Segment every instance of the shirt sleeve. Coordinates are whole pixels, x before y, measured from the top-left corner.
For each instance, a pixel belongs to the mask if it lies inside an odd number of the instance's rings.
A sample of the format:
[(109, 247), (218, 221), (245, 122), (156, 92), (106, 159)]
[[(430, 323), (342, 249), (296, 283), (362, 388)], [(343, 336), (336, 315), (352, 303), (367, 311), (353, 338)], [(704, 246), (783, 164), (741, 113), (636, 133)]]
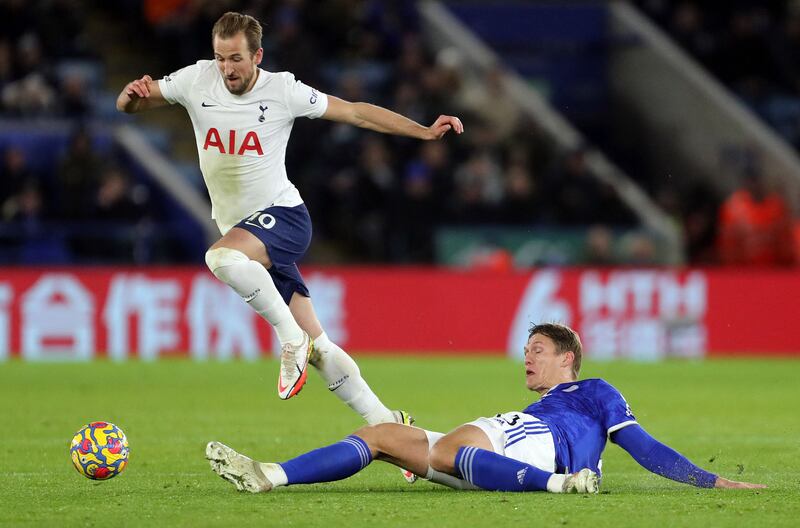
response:
[(328, 104), (327, 95), (311, 87), (296, 79), (292, 73), (284, 73), (284, 81), (286, 84), (286, 103), (290, 113), (293, 118), (302, 117), (307, 117), (313, 119), (320, 117), (326, 112)]
[(609, 384), (604, 383), (600, 389), (600, 394), (597, 399), (600, 403), (600, 410), (602, 423), (608, 435), (623, 428), (638, 423), (628, 403), (619, 391)]
[(186, 102), (192, 86), (198, 75), (200, 69), (198, 64), (194, 64), (185, 67), (165, 76), (158, 81), (161, 92), (166, 101), (172, 104), (177, 103), (186, 106)]
[(675, 450), (657, 441), (639, 426), (628, 427), (614, 433), (611, 439), (626, 451), (643, 467), (652, 472), (673, 480), (698, 487), (711, 488), (715, 486), (717, 475), (701, 469)]

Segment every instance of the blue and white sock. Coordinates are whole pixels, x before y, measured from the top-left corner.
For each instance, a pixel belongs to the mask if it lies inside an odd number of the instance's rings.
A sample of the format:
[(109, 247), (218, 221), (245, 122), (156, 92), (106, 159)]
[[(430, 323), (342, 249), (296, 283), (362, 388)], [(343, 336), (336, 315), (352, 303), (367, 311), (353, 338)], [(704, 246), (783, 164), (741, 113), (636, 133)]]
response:
[(543, 490), (556, 491), (556, 481), (563, 483), (563, 478), (556, 479), (547, 486), (552, 477), (564, 477), (540, 469), (525, 463), (483, 449), (472, 447), (461, 447), (456, 455), (455, 464), (457, 469), (465, 480), (485, 490), (500, 491), (538, 491)]
[(342, 480), (362, 470), (372, 461), (372, 455), (366, 442), (357, 436), (352, 435), (337, 443), (311, 451), (285, 462), (279, 464), (284, 471), (286, 475), (288, 485), (297, 484), (304, 484)]

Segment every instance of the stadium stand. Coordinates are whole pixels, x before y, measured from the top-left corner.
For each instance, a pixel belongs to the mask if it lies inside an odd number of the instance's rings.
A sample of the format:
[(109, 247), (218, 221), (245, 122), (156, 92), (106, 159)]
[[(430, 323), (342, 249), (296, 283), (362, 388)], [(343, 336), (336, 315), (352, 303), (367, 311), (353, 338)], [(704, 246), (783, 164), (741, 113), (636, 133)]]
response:
[[(745, 0), (727, 3), (707, 3), (688, 0), (677, 1), (637, 0), (636, 4), (655, 21), (686, 51), (735, 95), (738, 101), (766, 123), (796, 151), (800, 146), (800, 71), (797, 66), (800, 47), (800, 5), (792, 1), (761, 2)], [(722, 155), (726, 178), (735, 183), (726, 196), (719, 197), (705, 189), (705, 199), (696, 204), (689, 215), (686, 229), (690, 255), (694, 262), (732, 264), (792, 265), (800, 262), (800, 245), (792, 244), (786, 232), (791, 221), (791, 209), (797, 215), (797, 197), (785, 174), (768, 173), (758, 149), (729, 148)], [(776, 220), (771, 237), (758, 233), (766, 227), (752, 225), (755, 209), (785, 212), (771, 216)], [(743, 204), (741, 197), (750, 194), (752, 187), (765, 187), (764, 191), (755, 193), (757, 198), (746, 207), (731, 208), (732, 203)], [(731, 223), (735, 221), (742, 227), (733, 238)], [(753, 248), (764, 246), (766, 239), (772, 247), (759, 250)], [(751, 256), (761, 251), (762, 257)], [(702, 218), (713, 214), (715, 218)]]
[[(206, 240), (199, 226), (112, 135), (119, 123), (132, 123), (172, 159), (173, 166), (195, 187), (202, 190), (193, 142), (185, 117), (169, 111), (129, 120), (113, 111), (113, 97), (125, 82), (147, 72), (155, 78), (210, 54), (210, 25), (224, 9), (245, 10), (265, 22), (265, 69), (293, 71), (302, 81), (347, 99), (370, 101), (393, 109), (425, 124), (442, 112), (462, 116), (469, 134), (425, 144), (325, 122), (297, 120), (287, 154), (288, 170), (314, 215), (316, 241), (308, 260), (320, 262), (450, 262), (441, 250), (450, 233), (492, 232), (486, 240), (501, 240), (507, 233), (576, 240), (574, 253), (536, 257), (524, 263), (659, 263), (659, 258), (638, 219), (607, 185), (592, 175), (584, 160), (587, 145), (567, 151), (557, 150), (532, 120), (508, 101), (501, 80), (510, 70), (539, 79), (538, 89), (595, 144), (636, 177), (637, 182), (683, 229), (687, 253), (693, 263), (718, 263), (716, 225), (720, 198), (699, 186), (687, 200), (648, 179), (635, 143), (616, 144), (609, 133), (607, 62), (610, 42), (603, 4), (537, 7), (549, 17), (533, 33), (508, 22), (519, 5), (492, 10), (479, 3), (456, 3), (450, 8), (468, 21), (480, 20), (479, 33), (506, 61), (477, 78), (464, 74), (458, 53), (434, 51), (423, 38), (416, 2), (282, 2), (177, 0), (169, 1), (127, 0), (88, 6), (68, 0), (33, 3), (0, 1), (0, 90), (2, 166), (0, 260), (7, 263), (50, 262), (200, 262)], [(709, 67), (723, 46), (713, 29), (726, 27), (725, 11), (714, 24), (705, 24), (696, 2), (637, 2), (640, 6), (667, 27)], [(764, 74), (770, 87), (791, 87), (792, 24), (787, 22), (774, 47), (776, 67)], [(752, 26), (766, 17), (774, 29), (785, 11), (750, 9), (747, 19)], [(749, 87), (749, 72), (728, 61), (730, 83)], [(788, 88), (758, 108), (792, 108)], [(64, 26), (53, 31), (53, 13), (59, 13)], [(738, 12), (729, 8), (732, 28)]]
[(796, 2), (784, 1), (763, 2), (751, 1), (740, 1), (723, 4), (690, 1), (666, 2), (638, 0), (638, 4), (704, 66), (719, 78), (751, 108), (796, 148), (800, 147), (800, 98), (797, 94), (800, 87), (799, 55), (800, 51), (800, 7)]

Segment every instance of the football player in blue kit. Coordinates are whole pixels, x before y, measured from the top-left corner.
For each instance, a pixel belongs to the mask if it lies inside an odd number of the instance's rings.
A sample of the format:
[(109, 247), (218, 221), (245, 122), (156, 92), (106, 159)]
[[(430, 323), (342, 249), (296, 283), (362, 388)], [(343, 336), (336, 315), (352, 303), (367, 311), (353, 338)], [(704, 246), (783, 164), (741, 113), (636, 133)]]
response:
[(576, 332), (560, 324), (539, 324), (531, 327), (525, 348), (525, 376), (528, 389), (540, 393), (540, 399), (520, 412), (509, 412), (467, 423), (445, 435), (411, 426), (389, 423), (367, 426), (337, 443), (304, 454), (280, 464), (257, 462), (218, 442), (208, 443), (206, 454), (214, 471), (241, 491), (264, 492), (280, 486), (332, 481), (348, 478), (376, 459), (398, 465), (432, 481), (457, 489), (597, 493), (599, 488), (601, 456), (608, 439), (620, 446), (647, 470), (673, 480), (704, 488), (761, 488), (765, 485), (733, 481), (701, 469), (679, 453), (655, 439), (640, 426), (624, 398), (612, 385), (601, 379), (578, 380), (583, 347)]

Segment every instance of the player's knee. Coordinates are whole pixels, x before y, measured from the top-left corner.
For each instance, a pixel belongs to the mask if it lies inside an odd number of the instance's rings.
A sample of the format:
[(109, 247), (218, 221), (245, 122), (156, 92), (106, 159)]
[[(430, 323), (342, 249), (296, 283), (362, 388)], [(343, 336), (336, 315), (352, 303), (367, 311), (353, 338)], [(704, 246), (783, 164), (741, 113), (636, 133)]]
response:
[(218, 269), (232, 265), (241, 262), (247, 262), (250, 260), (245, 254), (238, 250), (224, 247), (217, 247), (208, 250), (205, 255), (205, 262), (209, 269), (216, 275)]
[(461, 447), (440, 440), (432, 448), (429, 453), (429, 464), (434, 470), (452, 475), (455, 468), (455, 457), (459, 447)]
[(354, 435), (362, 439), (368, 446), (373, 455), (387, 452), (386, 439), (387, 441), (387, 431), (386, 424), (377, 424), (365, 426), (355, 432)]

